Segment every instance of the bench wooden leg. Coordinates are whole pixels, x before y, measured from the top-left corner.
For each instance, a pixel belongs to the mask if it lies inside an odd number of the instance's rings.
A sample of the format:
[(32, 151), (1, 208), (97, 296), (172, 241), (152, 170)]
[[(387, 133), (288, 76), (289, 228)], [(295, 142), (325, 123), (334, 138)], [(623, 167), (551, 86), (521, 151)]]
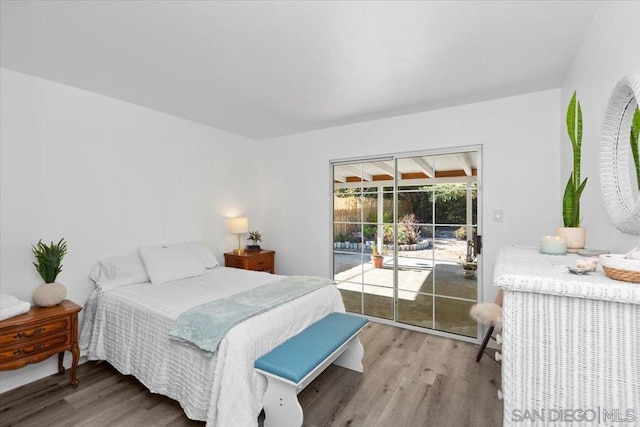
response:
[(363, 372), (363, 366), (362, 361), (364, 354), (364, 350), (357, 334), (351, 341), (348, 348), (343, 352), (341, 356), (336, 359), (333, 363), (336, 365), (361, 373)]
[(268, 387), (263, 400), (265, 414), (264, 427), (268, 427), (301, 426), (303, 421), (303, 411), (298, 401), (296, 387), (273, 378), (268, 377)]

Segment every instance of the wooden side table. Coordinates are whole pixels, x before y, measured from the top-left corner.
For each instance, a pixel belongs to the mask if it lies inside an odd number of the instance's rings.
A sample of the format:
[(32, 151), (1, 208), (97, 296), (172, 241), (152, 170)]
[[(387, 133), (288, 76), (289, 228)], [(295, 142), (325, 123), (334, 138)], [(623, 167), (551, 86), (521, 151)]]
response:
[(64, 300), (58, 305), (46, 308), (33, 305), (28, 313), (0, 321), (0, 370), (11, 370), (21, 368), (29, 364), (40, 362), (58, 353), (58, 374), (63, 374), (65, 370), (63, 365), (64, 351), (71, 351), (73, 358), (70, 376), (72, 387), (77, 387), (79, 382), (76, 377), (77, 367), (79, 359), (78, 334), (78, 314), (83, 308), (69, 300)]
[(239, 255), (232, 252), (224, 253), (225, 261), (225, 267), (230, 267), (256, 271), (267, 271), (275, 275), (275, 251), (271, 250), (260, 250), (262, 251), (248, 252)]

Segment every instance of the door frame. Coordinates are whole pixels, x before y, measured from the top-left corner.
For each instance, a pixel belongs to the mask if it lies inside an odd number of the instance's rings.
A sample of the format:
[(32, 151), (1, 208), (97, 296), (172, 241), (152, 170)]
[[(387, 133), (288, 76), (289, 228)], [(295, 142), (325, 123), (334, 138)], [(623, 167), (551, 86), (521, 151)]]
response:
[[(330, 190), (330, 227), (333, 235), (334, 223), (334, 192), (333, 167), (340, 164), (361, 163), (392, 160), (397, 164), (397, 159), (422, 156), (433, 156), (476, 151), (478, 156), (476, 181), (477, 185), (477, 230), (478, 236), (483, 236), (483, 144), (470, 145), (391, 153), (329, 160)], [(483, 329), (480, 324), (477, 325), (475, 338), (455, 334), (448, 332), (425, 328), (403, 323), (397, 321), (397, 305), (398, 291), (397, 280), (398, 268), (397, 245), (394, 245), (394, 284), (393, 293), (394, 297), (393, 320), (370, 316), (358, 313), (353, 313), (375, 322), (444, 337), (477, 344), (481, 342)], [(481, 302), (483, 297), (484, 275), (484, 248), (481, 247), (477, 257), (477, 281), (476, 285), (477, 297), (477, 302)], [(394, 232), (397, 236), (397, 190), (398, 178), (396, 173), (394, 177)], [(334, 278), (334, 272), (333, 239), (330, 239), (329, 253), (332, 253), (330, 265), (330, 277)]]

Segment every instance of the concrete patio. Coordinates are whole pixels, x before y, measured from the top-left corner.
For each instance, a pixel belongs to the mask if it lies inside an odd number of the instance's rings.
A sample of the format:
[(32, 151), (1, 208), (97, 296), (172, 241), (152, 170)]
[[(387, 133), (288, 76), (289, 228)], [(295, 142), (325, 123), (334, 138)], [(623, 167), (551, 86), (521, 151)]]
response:
[[(477, 280), (464, 278), (462, 267), (453, 261), (436, 261), (429, 259), (410, 257), (398, 257), (398, 318), (399, 322), (476, 338), (477, 330), (476, 323), (468, 314), (477, 297)], [(376, 268), (359, 254), (335, 254), (335, 280), (344, 300), (347, 310), (385, 319), (393, 319), (393, 257), (386, 256), (383, 268)]]

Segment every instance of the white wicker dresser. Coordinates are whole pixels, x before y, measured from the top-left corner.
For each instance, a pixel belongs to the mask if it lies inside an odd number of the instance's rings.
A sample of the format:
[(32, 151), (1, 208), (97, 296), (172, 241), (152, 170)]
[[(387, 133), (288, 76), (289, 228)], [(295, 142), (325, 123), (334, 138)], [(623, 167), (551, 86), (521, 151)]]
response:
[(504, 398), (504, 426), (640, 426), (640, 285), (612, 280), (606, 277), (599, 266), (596, 272), (583, 276), (572, 275), (566, 267), (575, 265), (578, 255), (571, 254), (563, 256), (542, 255), (535, 247), (504, 246), (500, 251), (496, 260), (494, 283), (504, 289), (502, 363), (502, 390)]

